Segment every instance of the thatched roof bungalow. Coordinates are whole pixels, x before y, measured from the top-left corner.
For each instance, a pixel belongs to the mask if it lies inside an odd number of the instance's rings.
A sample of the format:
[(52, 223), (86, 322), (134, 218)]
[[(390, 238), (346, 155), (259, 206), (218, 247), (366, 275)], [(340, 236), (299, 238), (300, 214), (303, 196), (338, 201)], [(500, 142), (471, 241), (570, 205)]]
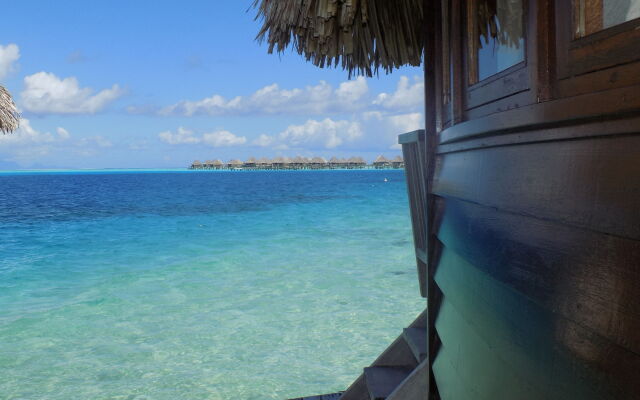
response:
[(196, 160), (191, 164), (190, 169), (201, 169), (203, 168), (203, 164), (198, 160)]
[(233, 159), (228, 162), (227, 165), (228, 168), (233, 170), (242, 169), (243, 165), (243, 162), (237, 159)]
[(391, 164), (393, 168), (404, 168), (404, 160), (402, 156), (398, 155), (392, 161), (391, 159)]
[(387, 168), (391, 167), (391, 161), (384, 156), (385, 155), (381, 155), (377, 157), (373, 163), (373, 166), (378, 169)]
[(0, 86), (0, 130), (3, 134), (10, 133), (14, 131), (18, 128), (20, 116), (17, 110), (16, 106), (10, 93), (2, 86)]
[(338, 168), (340, 164), (339, 160), (337, 157), (333, 156), (333, 158), (332, 156), (328, 162), (329, 169), (330, 168)]
[(259, 159), (256, 162), (256, 167), (259, 169), (270, 169), (271, 167), (271, 161), (264, 157)]
[(321, 157), (313, 157), (310, 161), (311, 168), (316, 169), (321, 169), (326, 167), (328, 163), (327, 163), (326, 159), (325, 159)]
[(355, 157), (355, 156), (350, 158), (346, 161), (348, 162), (348, 167), (354, 169), (364, 168), (366, 165), (366, 161), (361, 157)]
[(217, 159), (212, 162), (212, 168), (215, 169), (221, 169), (224, 167), (224, 163), (219, 159)]
[(256, 168), (257, 166), (257, 160), (255, 157), (251, 157), (243, 163), (243, 167), (246, 168)]
[(424, 44), (422, 0), (383, 1), (361, 0), (324, 1), (312, 0), (303, 2), (299, 0), (256, 0), (255, 4), (258, 8), (258, 17), (263, 19), (263, 25), (258, 34), (258, 40), (267, 42), (269, 54), (275, 51), (282, 53), (290, 45), (310, 62), (320, 67), (340, 65), (349, 72), (350, 76), (355, 73), (371, 76), (377, 73), (380, 68), (388, 72), (404, 65), (420, 66)]

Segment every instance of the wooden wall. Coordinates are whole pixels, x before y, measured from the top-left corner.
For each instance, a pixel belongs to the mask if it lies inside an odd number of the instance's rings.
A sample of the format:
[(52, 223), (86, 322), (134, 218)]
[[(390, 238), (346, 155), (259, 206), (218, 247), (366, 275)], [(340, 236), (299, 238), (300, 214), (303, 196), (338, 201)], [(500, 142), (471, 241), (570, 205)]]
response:
[[(485, 102), (482, 109), (473, 107), (475, 99), (492, 93), (465, 86), (464, 1), (450, 0), (424, 8), (433, 14), (424, 19), (440, 30), (442, 6), (448, 4), (451, 19), (452, 103), (443, 106), (440, 84), (426, 86), (426, 150), (422, 162), (427, 165), (425, 208), (427, 262), (425, 269), (430, 326), (431, 399), (640, 399), (640, 61), (620, 56), (615, 46), (625, 46), (636, 37), (634, 21), (622, 28), (565, 45), (561, 42), (566, 26), (556, 28), (556, 19), (567, 19), (569, 3), (550, 0), (527, 0), (528, 14), (527, 61), (517, 73), (526, 73), (526, 87), (512, 97)], [(425, 82), (439, 82), (442, 61), (438, 34), (433, 36), (432, 62), (426, 57)], [(598, 58), (597, 48), (609, 45), (600, 62), (608, 68), (579, 69), (580, 75), (570, 74), (582, 62), (576, 53)], [(497, 87), (516, 75), (506, 75), (490, 82)]]

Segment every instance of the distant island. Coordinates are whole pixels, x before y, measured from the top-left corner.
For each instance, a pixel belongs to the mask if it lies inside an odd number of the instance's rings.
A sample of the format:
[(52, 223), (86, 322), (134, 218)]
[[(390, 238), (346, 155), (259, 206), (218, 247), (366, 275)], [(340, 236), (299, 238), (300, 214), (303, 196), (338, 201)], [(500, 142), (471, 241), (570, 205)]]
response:
[(301, 170), (324, 169), (400, 169), (404, 168), (404, 161), (401, 155), (392, 159), (388, 159), (380, 154), (370, 165), (361, 157), (352, 157), (348, 159), (333, 157), (328, 161), (321, 157), (316, 157), (310, 158), (298, 156), (294, 158), (284, 157), (277, 157), (273, 159), (262, 158), (258, 159), (252, 157), (244, 162), (236, 159), (231, 160), (226, 163), (218, 159), (201, 162), (197, 160), (190, 165), (188, 169), (199, 170)]

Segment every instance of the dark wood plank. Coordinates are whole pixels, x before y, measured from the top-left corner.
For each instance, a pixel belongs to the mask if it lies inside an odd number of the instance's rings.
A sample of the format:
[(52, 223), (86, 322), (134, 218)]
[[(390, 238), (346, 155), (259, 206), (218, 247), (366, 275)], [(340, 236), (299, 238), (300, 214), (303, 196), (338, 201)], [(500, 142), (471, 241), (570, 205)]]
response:
[(408, 377), (404, 380), (402, 384), (389, 395), (388, 400), (423, 400), (427, 399), (429, 390), (429, 374), (430, 366), (426, 360), (414, 369)]
[(370, 400), (366, 385), (364, 378), (364, 375), (360, 375), (349, 387), (343, 394), (340, 400)]
[(444, 209), (438, 236), (445, 245), (471, 262), (475, 267), (542, 306), (640, 355), (640, 241), (632, 240), (570, 227), (545, 220), (505, 213), (471, 203), (451, 199), (447, 200), (441, 199), (439, 207)]
[(415, 357), (418, 362), (422, 362), (427, 356), (427, 332), (426, 328), (405, 328), (403, 331), (403, 336), (405, 340), (411, 349)]
[(292, 400), (340, 400), (343, 393), (344, 392), (339, 392), (338, 393), (326, 394), (299, 398), (293, 399), (289, 399)]
[(519, 131), (514, 133), (506, 133), (480, 137), (463, 141), (455, 142), (448, 144), (443, 144), (438, 147), (438, 153), (442, 154), (483, 148), (504, 146), (516, 144), (528, 144), (532, 143), (605, 136), (638, 134), (640, 123), (640, 118), (635, 117), (604, 121), (590, 120), (583, 123), (568, 126), (558, 125), (540, 130)]
[(576, 123), (595, 118), (601, 120), (619, 118), (627, 114), (631, 115), (640, 111), (640, 85), (635, 85), (610, 90), (588, 93), (578, 96), (539, 103), (457, 124), (441, 132), (440, 137), (440, 145), (490, 134), (494, 135), (504, 133), (551, 127), (559, 124)]
[(521, 63), (501, 73), (496, 76), (482, 81), (467, 90), (467, 109), (472, 109), (513, 95), (525, 91), (529, 89), (529, 81), (528, 70), (525, 63)]
[(632, 135), (574, 140), (499, 147), (443, 155), (439, 160), (433, 191), (441, 197), (457, 198), (515, 213), (548, 219), (604, 233), (636, 239), (640, 239), (640, 148), (640, 135)]
[[(547, 399), (635, 399), (640, 390), (640, 356), (611, 343), (568, 320), (539, 306), (525, 297), (489, 277), (446, 247), (435, 279), (448, 300), (495, 353), (520, 376), (527, 377), (549, 393)], [(443, 348), (452, 347), (444, 343)]]
[(364, 369), (364, 376), (371, 400), (385, 400), (410, 374), (414, 369), (410, 367), (397, 367), (376, 366), (372, 367), (368, 367)]
[(525, 90), (510, 95), (471, 109), (467, 110), (465, 114), (467, 119), (471, 120), (488, 115), (505, 112), (506, 111), (520, 108), (532, 104), (531, 94), (529, 90), (525, 88)]
[(438, 357), (449, 357), (447, 361), (454, 365), (460, 380), (458, 384), (462, 384), (477, 393), (476, 400), (487, 399), (495, 400), (500, 399), (537, 400), (549, 397), (548, 388), (543, 388), (536, 382), (532, 382), (530, 376), (524, 375), (516, 368), (500, 358), (500, 353), (491, 348), (477, 333), (475, 328), (466, 321), (445, 296), (441, 306), (436, 326), (445, 348), (454, 348), (458, 350), (453, 354), (439, 353)]
[(454, 365), (451, 360), (455, 358), (457, 351), (442, 344), (432, 368), (438, 388), (441, 400), (468, 400), (483, 399), (480, 394), (471, 390), (461, 378), (458, 373), (457, 369)]

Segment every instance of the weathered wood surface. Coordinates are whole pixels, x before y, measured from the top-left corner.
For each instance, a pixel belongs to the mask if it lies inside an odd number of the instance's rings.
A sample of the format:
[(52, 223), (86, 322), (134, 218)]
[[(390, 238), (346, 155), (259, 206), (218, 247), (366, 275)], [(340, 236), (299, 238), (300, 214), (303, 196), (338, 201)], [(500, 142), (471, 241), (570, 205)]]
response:
[(387, 398), (389, 400), (425, 400), (427, 399), (429, 379), (429, 365), (427, 360), (425, 360), (417, 367), (410, 374)]
[(640, 135), (626, 135), (536, 143), (521, 145), (495, 147), (478, 150), (445, 154), (438, 162), (433, 192), (441, 197), (461, 199), (513, 213), (533, 216), (603, 233), (640, 240), (640, 154)]
[[(459, 348), (469, 344), (468, 334), (482, 339), (495, 358), (482, 357), (486, 363), (477, 373), (483, 374), (493, 368), (507, 377), (510, 372), (519, 379), (506, 380), (499, 385), (510, 385), (522, 389), (535, 385), (544, 395), (544, 399), (634, 399), (640, 391), (640, 360), (639, 356), (536, 304), (511, 288), (491, 278), (454, 252), (445, 247), (436, 278), (437, 283), (446, 296), (438, 318), (444, 349), (459, 351), (461, 357), (474, 357), (478, 349), (463, 351)], [(446, 376), (450, 368), (445, 361), (459, 356), (441, 351), (437, 357), (443, 371), (433, 371), (444, 380), (437, 380), (440, 392), (451, 378)], [(467, 323), (467, 328), (451, 330), (451, 326), (462, 325), (461, 318)], [(468, 382), (469, 388), (483, 380), (479, 375), (477, 383)], [(463, 376), (459, 376), (456, 380), (464, 382)], [(455, 367), (457, 376), (462, 372)], [(518, 381), (525, 380), (528, 386)], [(489, 385), (494, 390), (503, 390)]]

